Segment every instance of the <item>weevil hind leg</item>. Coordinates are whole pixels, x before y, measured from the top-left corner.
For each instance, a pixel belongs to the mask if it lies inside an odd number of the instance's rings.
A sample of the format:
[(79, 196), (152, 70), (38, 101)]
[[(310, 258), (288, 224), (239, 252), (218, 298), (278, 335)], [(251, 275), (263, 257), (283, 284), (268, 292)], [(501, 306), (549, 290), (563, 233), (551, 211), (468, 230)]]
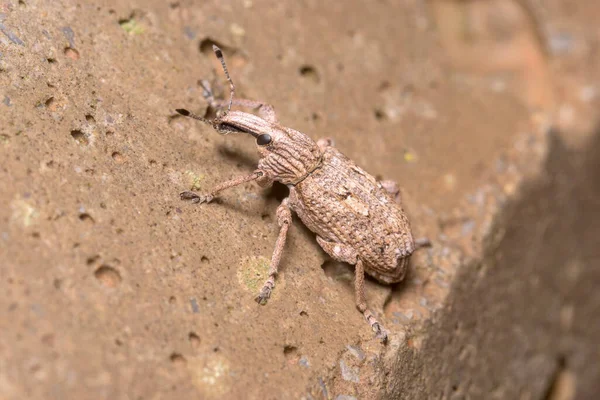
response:
[(381, 323), (375, 317), (369, 309), (367, 305), (364, 286), (364, 263), (358, 256), (357, 252), (349, 246), (327, 241), (317, 235), (317, 241), (327, 254), (337, 261), (345, 262), (350, 264), (355, 265), (355, 300), (357, 308), (363, 315), (379, 339), (385, 343), (387, 340), (387, 332)]
[(398, 204), (402, 203), (401, 193), (399, 185), (394, 181), (390, 180), (382, 180), (378, 183), (380, 183), (384, 190), (390, 194)]
[(326, 149), (328, 147), (334, 147), (335, 145), (334, 139), (330, 137), (325, 137), (317, 140), (317, 144), (322, 151)]
[(289, 198), (285, 198), (277, 209), (277, 219), (280, 230), (272, 257), (268, 274), (268, 278), (263, 285), (258, 295), (256, 296), (255, 301), (261, 305), (265, 305), (271, 295), (272, 291), (275, 286), (275, 277), (278, 273), (278, 269), (285, 244), (289, 227), (292, 221), (291, 210), (289, 206)]
[(355, 300), (357, 308), (363, 313), (363, 315), (375, 333), (377, 338), (381, 340), (383, 343), (387, 342), (388, 334), (386, 330), (369, 309), (367, 305), (364, 287), (364, 264), (362, 260), (358, 259), (355, 266)]

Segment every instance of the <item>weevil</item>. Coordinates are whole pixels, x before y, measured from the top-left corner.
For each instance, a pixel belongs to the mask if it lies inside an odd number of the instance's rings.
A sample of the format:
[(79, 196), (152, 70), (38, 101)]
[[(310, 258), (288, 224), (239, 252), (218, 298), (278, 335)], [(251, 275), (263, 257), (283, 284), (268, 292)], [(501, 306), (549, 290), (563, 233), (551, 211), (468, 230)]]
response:
[[(289, 187), (289, 193), (276, 210), (277, 222), (280, 228), (271, 260), (267, 279), (255, 299), (260, 304), (266, 304), (275, 286), (275, 281), (293, 212), (316, 236), (316, 240), (326, 253), (335, 260), (355, 265), (355, 301), (357, 307), (378, 337), (385, 342), (387, 338), (387, 331), (368, 308), (364, 288), (365, 272), (382, 283), (391, 284), (401, 281), (406, 273), (410, 256), (416, 249), (430, 244), (427, 239), (414, 240), (409, 221), (401, 206), (398, 186), (392, 181), (378, 181), (335, 148), (331, 139), (326, 138), (315, 141), (303, 133), (280, 124), (271, 105), (258, 101), (235, 98), (235, 86), (229, 74), (222, 51), (216, 46), (212, 47), (221, 64), (230, 87), (230, 101), (216, 101), (207, 81), (201, 81), (204, 96), (217, 114), (213, 120), (196, 115), (185, 109), (177, 109), (177, 113), (208, 123), (220, 134), (244, 133), (254, 137), (260, 158), (257, 169), (250, 174), (221, 183), (205, 194), (200, 195), (190, 191), (180, 193), (181, 199), (199, 203), (209, 203), (222, 191), (254, 180), (262, 187), (268, 187), (276, 180)], [(258, 115), (230, 109), (233, 105), (257, 110)]]

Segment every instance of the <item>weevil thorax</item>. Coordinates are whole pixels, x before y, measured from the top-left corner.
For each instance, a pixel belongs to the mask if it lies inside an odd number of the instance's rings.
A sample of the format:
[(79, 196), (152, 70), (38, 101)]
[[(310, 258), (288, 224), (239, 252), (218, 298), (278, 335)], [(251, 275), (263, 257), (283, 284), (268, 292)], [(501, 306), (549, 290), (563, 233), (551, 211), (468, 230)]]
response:
[(237, 111), (232, 111), (224, 116), (217, 119), (215, 126), (220, 130), (245, 132), (255, 137), (258, 151), (261, 158), (257, 167), (275, 180), (287, 185), (294, 185), (303, 180), (321, 164), (322, 153), (318, 145), (309, 137), (303, 133), (266, 120), (253, 114)]

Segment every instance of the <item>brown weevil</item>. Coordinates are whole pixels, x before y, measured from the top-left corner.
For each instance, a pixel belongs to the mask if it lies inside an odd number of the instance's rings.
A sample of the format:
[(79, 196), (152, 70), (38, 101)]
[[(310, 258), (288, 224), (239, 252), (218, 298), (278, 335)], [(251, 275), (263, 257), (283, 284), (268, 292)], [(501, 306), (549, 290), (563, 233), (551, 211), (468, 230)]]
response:
[[(269, 275), (255, 300), (260, 304), (266, 304), (275, 285), (275, 281), (293, 211), (307, 227), (317, 235), (316, 239), (325, 252), (335, 260), (355, 265), (355, 304), (380, 339), (387, 340), (387, 332), (367, 307), (364, 291), (364, 272), (384, 283), (391, 284), (401, 281), (405, 276), (410, 256), (417, 248), (429, 245), (428, 239), (414, 240), (408, 219), (400, 204), (398, 187), (394, 182), (377, 180), (336, 149), (330, 139), (321, 139), (316, 142), (303, 133), (281, 125), (278, 121), (272, 106), (258, 101), (234, 99), (235, 87), (228, 73), (222, 52), (216, 45), (213, 50), (220, 61), (230, 86), (230, 98), (228, 102), (215, 100), (210, 87), (206, 81), (202, 81), (204, 96), (213, 108), (218, 111), (216, 117), (210, 120), (196, 115), (184, 109), (178, 109), (177, 113), (208, 123), (221, 134), (239, 132), (254, 136), (260, 158), (257, 169), (249, 175), (227, 181), (215, 187), (208, 193), (201, 195), (188, 191), (180, 193), (181, 199), (190, 200), (196, 203), (208, 203), (221, 191), (254, 180), (262, 187), (266, 187), (277, 181), (289, 186), (289, 196), (282, 201), (276, 212), (280, 230), (270, 264)], [(256, 109), (259, 115), (231, 110), (232, 105)]]

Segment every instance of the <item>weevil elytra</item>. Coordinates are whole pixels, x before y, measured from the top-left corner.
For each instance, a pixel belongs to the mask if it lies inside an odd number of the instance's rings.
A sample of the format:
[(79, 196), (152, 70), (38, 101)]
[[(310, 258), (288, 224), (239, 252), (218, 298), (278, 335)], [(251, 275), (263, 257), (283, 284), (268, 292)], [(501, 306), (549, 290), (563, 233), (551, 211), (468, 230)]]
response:
[[(222, 52), (216, 45), (212, 47), (221, 64), (230, 86), (230, 97), (228, 102), (215, 100), (210, 87), (206, 81), (202, 81), (204, 95), (211, 107), (218, 111), (217, 116), (210, 120), (194, 114), (184, 109), (178, 109), (177, 113), (208, 123), (221, 134), (240, 132), (254, 136), (260, 158), (257, 169), (249, 175), (227, 181), (215, 187), (208, 193), (201, 195), (188, 191), (180, 193), (181, 199), (201, 203), (208, 203), (219, 193), (226, 189), (255, 180), (261, 187), (266, 187), (277, 181), (289, 186), (289, 196), (282, 201), (276, 212), (280, 229), (271, 261), (268, 278), (255, 299), (260, 304), (266, 303), (275, 285), (275, 281), (293, 211), (308, 228), (317, 235), (316, 239), (325, 252), (335, 260), (355, 265), (355, 298), (357, 307), (380, 339), (387, 341), (387, 332), (367, 307), (364, 289), (364, 273), (386, 284), (400, 282), (405, 276), (410, 256), (417, 248), (429, 245), (428, 239), (414, 240), (408, 219), (400, 204), (399, 191), (395, 183), (390, 181), (379, 182), (336, 149), (330, 139), (321, 139), (316, 142), (303, 133), (281, 125), (277, 120), (273, 107), (263, 102), (234, 98), (235, 87), (227, 69)], [(231, 110), (232, 105), (258, 110), (258, 115)]]

